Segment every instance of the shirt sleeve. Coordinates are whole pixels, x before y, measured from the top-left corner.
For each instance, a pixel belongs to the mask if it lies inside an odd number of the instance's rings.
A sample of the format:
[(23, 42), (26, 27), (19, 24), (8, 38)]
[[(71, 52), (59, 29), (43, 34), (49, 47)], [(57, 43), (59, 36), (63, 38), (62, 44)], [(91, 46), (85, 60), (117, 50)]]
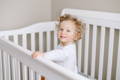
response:
[(66, 50), (62, 49), (57, 49), (44, 53), (43, 57), (53, 61), (60, 62), (65, 60), (65, 58), (66, 60), (68, 56), (68, 52)]

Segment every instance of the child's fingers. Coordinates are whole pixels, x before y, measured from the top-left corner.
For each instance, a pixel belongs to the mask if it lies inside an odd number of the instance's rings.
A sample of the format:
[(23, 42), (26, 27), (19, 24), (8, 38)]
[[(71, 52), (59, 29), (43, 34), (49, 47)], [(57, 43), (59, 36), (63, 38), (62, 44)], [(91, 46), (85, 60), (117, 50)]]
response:
[(33, 58), (35, 58), (39, 55), (33, 55), (32, 59)]
[(34, 52), (31, 56), (33, 57), (31, 58), (36, 58), (36, 57), (44, 55), (40, 52)]
[(33, 53), (32, 56), (32, 58), (35, 58), (39, 55), (37, 53)]

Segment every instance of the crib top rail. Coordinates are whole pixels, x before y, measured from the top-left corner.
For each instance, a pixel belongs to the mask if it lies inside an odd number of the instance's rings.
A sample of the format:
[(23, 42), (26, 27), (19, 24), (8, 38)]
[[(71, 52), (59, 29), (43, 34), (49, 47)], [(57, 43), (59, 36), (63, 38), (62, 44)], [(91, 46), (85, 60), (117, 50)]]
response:
[(15, 35), (18, 34), (16, 35), (23, 34), (31, 33), (40, 32), (46, 32), (55, 30), (55, 27), (57, 23), (56, 21), (50, 21), (48, 22), (42, 22), (34, 24), (31, 25), (23, 28), (10, 30), (0, 31), (0, 36), (6, 36), (11, 35)]
[(95, 11), (87, 10), (73, 9), (67, 8), (63, 10), (61, 15), (66, 14), (71, 14), (75, 16), (84, 22), (90, 24), (98, 25), (107, 27), (112, 28), (120, 29), (120, 13), (115, 13), (107, 12)]

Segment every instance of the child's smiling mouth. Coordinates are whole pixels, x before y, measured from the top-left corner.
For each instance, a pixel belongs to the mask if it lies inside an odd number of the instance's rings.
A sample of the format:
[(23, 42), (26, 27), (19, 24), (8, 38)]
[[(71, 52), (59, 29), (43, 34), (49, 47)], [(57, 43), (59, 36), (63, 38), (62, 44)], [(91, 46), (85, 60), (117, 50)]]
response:
[(66, 36), (60, 36), (60, 38), (66, 38)]

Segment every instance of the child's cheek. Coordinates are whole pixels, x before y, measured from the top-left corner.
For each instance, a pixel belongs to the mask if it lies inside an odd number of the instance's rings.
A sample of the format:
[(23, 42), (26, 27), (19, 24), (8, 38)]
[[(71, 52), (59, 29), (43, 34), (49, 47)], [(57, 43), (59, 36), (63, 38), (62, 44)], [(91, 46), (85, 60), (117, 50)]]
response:
[(60, 38), (60, 33), (57, 33), (57, 38)]

